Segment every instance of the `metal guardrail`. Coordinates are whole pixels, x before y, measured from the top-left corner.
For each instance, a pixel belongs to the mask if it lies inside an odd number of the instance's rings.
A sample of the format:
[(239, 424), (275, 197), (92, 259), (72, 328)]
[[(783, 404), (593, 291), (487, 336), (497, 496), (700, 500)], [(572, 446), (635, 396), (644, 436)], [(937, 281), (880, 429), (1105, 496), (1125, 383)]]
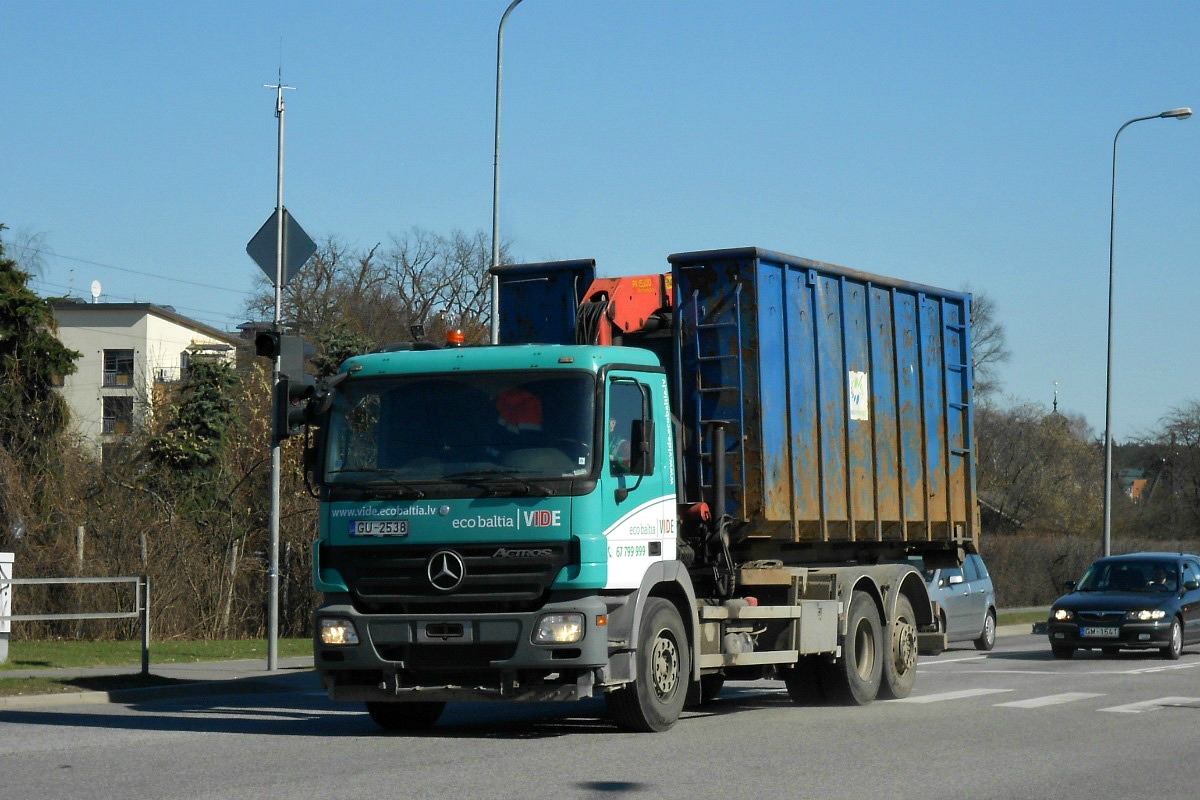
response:
[(132, 583), (135, 587), (135, 609), (131, 611), (99, 612), (85, 612), (62, 614), (38, 614), (0, 615), (0, 621), (18, 622), (27, 621), (54, 621), (100, 619), (122, 619), (141, 618), (141, 674), (149, 675), (150, 611), (150, 581), (147, 575), (129, 577), (51, 578), (0, 578), (0, 586), (74, 584), (99, 584)]

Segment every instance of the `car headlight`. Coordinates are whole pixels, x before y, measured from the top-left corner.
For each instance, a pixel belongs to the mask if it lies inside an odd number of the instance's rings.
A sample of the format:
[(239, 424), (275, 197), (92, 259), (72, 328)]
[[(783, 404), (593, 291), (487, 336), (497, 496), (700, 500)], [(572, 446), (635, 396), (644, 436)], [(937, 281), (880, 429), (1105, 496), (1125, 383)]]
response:
[(1052, 618), (1057, 621), (1066, 621), (1071, 619), (1073, 615), (1071, 611), (1067, 609), (1063, 609), (1055, 609), (1052, 613)]
[(555, 613), (542, 615), (537, 621), (532, 637), (532, 643), (537, 644), (570, 644), (578, 642), (584, 637), (584, 617), (582, 613), (570, 612), (568, 613)]
[(343, 618), (321, 618), (319, 622), (319, 640), (323, 645), (332, 646), (346, 646), (359, 644), (359, 638), (355, 626), (351, 620)]
[(1165, 617), (1167, 612), (1161, 609), (1143, 609), (1126, 612), (1126, 619), (1141, 621), (1150, 621), (1159, 620)]

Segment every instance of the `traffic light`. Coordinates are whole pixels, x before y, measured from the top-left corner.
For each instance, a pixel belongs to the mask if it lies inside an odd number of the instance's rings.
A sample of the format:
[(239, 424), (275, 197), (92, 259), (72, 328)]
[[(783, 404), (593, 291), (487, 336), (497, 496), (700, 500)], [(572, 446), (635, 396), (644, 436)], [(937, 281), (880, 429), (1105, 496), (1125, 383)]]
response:
[(260, 356), (267, 357), (273, 360), (279, 356), (281, 351), (281, 339), (283, 338), (278, 331), (270, 330), (268, 331), (261, 331), (256, 334), (254, 342), (256, 355)]
[(281, 374), (275, 390), (275, 436), (279, 440), (302, 434), (304, 428), (311, 420), (311, 415), (309, 410), (310, 400), (316, 393), (315, 380), (310, 376), (302, 376), (300, 380), (293, 380)]
[[(278, 355), (280, 359), (280, 373), (292, 380), (293, 384), (300, 383), (306, 376), (306, 363), (316, 356), (316, 349), (314, 345), (306, 341), (302, 337), (293, 335), (282, 335), (280, 339)], [(312, 376), (307, 376), (309, 383), (313, 382)]]
[(313, 413), (310, 409), (310, 401), (316, 393), (316, 382), (314, 376), (306, 374), (305, 365), (316, 353), (315, 346), (295, 335), (278, 335), (271, 331), (256, 335), (256, 352), (269, 356), (258, 348), (261, 339), (265, 349), (275, 348), (274, 354), (279, 358), (279, 374), (274, 397), (274, 428), (277, 441), (301, 434), (305, 426), (313, 420)]

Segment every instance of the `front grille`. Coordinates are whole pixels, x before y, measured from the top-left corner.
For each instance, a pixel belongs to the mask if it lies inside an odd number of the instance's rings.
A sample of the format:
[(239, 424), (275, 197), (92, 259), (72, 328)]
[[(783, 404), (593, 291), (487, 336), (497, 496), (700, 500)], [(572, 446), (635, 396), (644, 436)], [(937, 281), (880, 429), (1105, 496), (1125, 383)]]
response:
[[(569, 542), (473, 544), (450, 547), (431, 545), (404, 545), (343, 547), (321, 546), (321, 566), (334, 568), (343, 576), (351, 590), (355, 607), (365, 613), (422, 613), (507, 612), (531, 610), (539, 606), (562, 567), (578, 561), (578, 554)], [(429, 557), (448, 548), (462, 557), (465, 569), (461, 585), (449, 592), (440, 591), (431, 584), (427, 572)], [(534, 554), (511, 555), (515, 551), (529, 551)]]
[(417, 670), (463, 671), (489, 668), (491, 661), (502, 661), (510, 659), (516, 651), (517, 643), (513, 643), (479, 644), (469, 647), (458, 645), (425, 645), (417, 644), (377, 645), (376, 649), (380, 657), (388, 661), (403, 662), (406, 669)]
[(1094, 625), (1115, 625), (1121, 622), (1125, 616), (1125, 612), (1120, 610), (1086, 610), (1077, 612), (1077, 619), (1080, 623), (1084, 623)]

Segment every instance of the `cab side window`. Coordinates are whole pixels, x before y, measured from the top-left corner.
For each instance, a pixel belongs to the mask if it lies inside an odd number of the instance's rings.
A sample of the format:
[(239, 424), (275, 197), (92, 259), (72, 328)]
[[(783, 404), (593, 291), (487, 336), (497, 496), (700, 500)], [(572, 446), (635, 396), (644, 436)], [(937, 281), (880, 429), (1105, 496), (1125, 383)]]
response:
[(609, 470), (611, 474), (620, 475), (640, 472), (642, 466), (633, 462), (640, 455), (632, 452), (632, 443), (636, 440), (635, 432), (640, 429), (643, 419), (648, 418), (647, 393), (641, 384), (630, 380), (615, 380), (610, 385), (607, 443)]

